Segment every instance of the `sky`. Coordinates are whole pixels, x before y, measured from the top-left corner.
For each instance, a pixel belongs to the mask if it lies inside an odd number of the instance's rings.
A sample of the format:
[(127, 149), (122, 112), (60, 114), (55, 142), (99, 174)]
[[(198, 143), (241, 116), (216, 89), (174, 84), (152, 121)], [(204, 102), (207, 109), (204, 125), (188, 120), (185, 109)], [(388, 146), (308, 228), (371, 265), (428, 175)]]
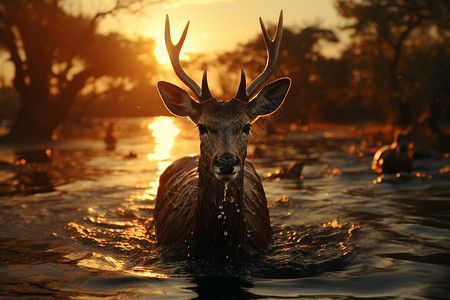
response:
[(168, 63), (168, 58), (164, 44), (164, 32), (165, 16), (169, 14), (173, 42), (177, 42), (187, 22), (190, 21), (188, 35), (181, 51), (187, 53), (208, 53), (232, 50), (240, 43), (245, 43), (261, 33), (258, 17), (262, 17), (266, 25), (276, 24), (281, 10), (283, 10), (285, 27), (302, 26), (319, 23), (322, 27), (333, 28), (343, 24), (343, 19), (338, 15), (334, 5), (334, 0), (204, 0), (173, 0), (167, 3), (163, 3), (150, 6), (139, 15), (123, 14), (117, 17), (106, 18), (100, 25), (100, 30), (104, 32), (111, 31), (118, 31), (131, 37), (138, 35), (155, 38), (157, 43), (156, 55), (159, 63)]
[[(334, 5), (335, 0), (192, 0), (166, 0), (159, 4), (152, 5), (134, 14), (121, 13), (104, 18), (99, 25), (100, 32), (104, 33), (115, 31), (123, 34), (131, 38), (142, 36), (156, 39), (157, 47), (154, 52), (158, 61), (169, 69), (169, 60), (164, 42), (164, 32), (165, 16), (169, 15), (173, 42), (177, 42), (187, 22), (190, 21), (189, 31), (181, 52), (181, 59), (187, 59), (189, 53), (212, 53), (232, 50), (240, 43), (245, 43), (261, 34), (259, 20), (261, 16), (267, 26), (277, 23), (280, 11), (283, 10), (285, 27), (300, 27), (318, 23), (323, 27), (332, 29), (345, 23), (344, 19), (338, 15)], [(69, 0), (66, 8), (76, 13), (76, 9), (104, 11), (116, 0)], [(7, 60), (9, 56), (2, 52), (0, 56), (0, 71), (7, 83), (12, 79), (14, 67)], [(323, 49), (324, 55), (339, 56), (339, 47), (332, 45)]]

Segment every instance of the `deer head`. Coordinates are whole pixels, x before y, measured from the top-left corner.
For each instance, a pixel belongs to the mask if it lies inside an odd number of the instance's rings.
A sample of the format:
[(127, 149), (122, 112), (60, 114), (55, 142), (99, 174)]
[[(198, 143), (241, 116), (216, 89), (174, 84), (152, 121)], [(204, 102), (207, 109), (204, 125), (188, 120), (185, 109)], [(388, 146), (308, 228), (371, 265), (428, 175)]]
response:
[(260, 22), (263, 36), (267, 49), (268, 62), (264, 70), (247, 88), (244, 68), (241, 69), (241, 81), (236, 95), (228, 101), (220, 101), (213, 97), (208, 86), (206, 68), (203, 74), (202, 85), (201, 87), (183, 71), (179, 58), (179, 54), (187, 33), (189, 22), (187, 24), (178, 43), (174, 45), (171, 40), (169, 20), (167, 15), (165, 27), (165, 41), (172, 65), (176, 74), (191, 90), (195, 95), (198, 101), (194, 100), (186, 91), (168, 82), (160, 81), (157, 85), (161, 98), (170, 112), (178, 116), (187, 116), (197, 125), (200, 135), (201, 146), (200, 167), (205, 167), (217, 180), (226, 181), (235, 179), (242, 169), (247, 153), (247, 144), (252, 122), (260, 116), (270, 115), (280, 107), (290, 87), (291, 82), (290, 78), (281, 78), (267, 85), (254, 97), (252, 97), (270, 76), (274, 69), (280, 46), (283, 28), (283, 15), (281, 11), (275, 37), (273, 41), (269, 36), (261, 18)]

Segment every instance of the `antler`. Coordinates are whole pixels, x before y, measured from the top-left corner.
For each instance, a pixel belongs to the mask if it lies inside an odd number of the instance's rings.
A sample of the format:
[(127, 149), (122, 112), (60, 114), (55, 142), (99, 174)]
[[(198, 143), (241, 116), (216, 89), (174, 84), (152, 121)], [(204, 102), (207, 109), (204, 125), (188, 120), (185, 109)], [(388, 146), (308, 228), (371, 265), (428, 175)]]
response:
[(181, 65), (179, 57), (182, 46), (185, 40), (190, 22), (188, 21), (183, 32), (179, 41), (175, 46), (172, 42), (170, 31), (169, 17), (166, 14), (165, 29), (165, 42), (166, 46), (170, 59), (172, 65), (175, 72), (181, 81), (187, 85), (195, 94), (197, 98), (200, 102), (213, 98), (208, 86), (207, 81), (207, 75), (206, 68), (204, 71), (202, 81), (202, 88), (191, 78), (186, 74)]
[(259, 18), (262, 31), (262, 33), (267, 50), (267, 56), (268, 58), (266, 66), (263, 72), (246, 88), (246, 78), (244, 69), (242, 66), (241, 73), (241, 81), (237, 92), (235, 98), (246, 101), (248, 101), (252, 96), (264, 83), (271, 75), (274, 69), (280, 47), (283, 29), (283, 11), (281, 10), (274, 40), (271, 39), (268, 34), (263, 21), (262, 18)]

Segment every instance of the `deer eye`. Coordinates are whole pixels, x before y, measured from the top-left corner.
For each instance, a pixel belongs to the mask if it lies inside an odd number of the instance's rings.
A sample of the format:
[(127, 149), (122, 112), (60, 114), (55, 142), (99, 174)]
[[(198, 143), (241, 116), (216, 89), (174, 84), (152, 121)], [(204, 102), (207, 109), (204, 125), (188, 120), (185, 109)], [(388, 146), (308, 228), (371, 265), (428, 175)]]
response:
[(208, 131), (208, 129), (203, 125), (202, 124), (198, 124), (197, 127), (199, 131), (200, 134), (202, 135), (207, 133)]
[(242, 130), (243, 133), (248, 134), (249, 134), (250, 131), (252, 126), (250, 125), (252, 124), (248, 124), (244, 126)]

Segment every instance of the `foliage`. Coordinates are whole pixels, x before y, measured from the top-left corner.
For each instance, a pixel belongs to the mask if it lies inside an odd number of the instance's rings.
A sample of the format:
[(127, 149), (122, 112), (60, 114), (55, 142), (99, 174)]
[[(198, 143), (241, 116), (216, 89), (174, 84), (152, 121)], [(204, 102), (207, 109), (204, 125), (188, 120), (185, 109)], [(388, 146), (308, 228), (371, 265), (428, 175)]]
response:
[[(338, 41), (333, 31), (312, 26), (299, 30), (284, 28), (281, 49), (273, 78), (288, 76), (294, 80), (287, 100), (284, 104), (282, 114), (286, 120), (293, 120), (300, 119), (305, 123), (310, 116), (310, 112), (315, 109), (314, 102), (310, 99), (323, 97), (326, 91), (320, 90), (321, 82), (327, 81), (328, 63), (331, 68), (333, 63), (325, 59), (320, 53), (319, 40), (334, 43)], [(234, 76), (222, 76), (220, 80), (224, 98), (230, 98), (236, 94), (241, 65), (245, 69), (248, 84), (262, 72), (266, 63), (266, 49), (262, 38), (258, 35), (255, 39), (239, 46), (236, 51), (221, 54), (212, 62), (206, 65), (219, 66), (221, 74), (234, 74)], [(272, 36), (275, 28), (271, 28)]]
[(13, 88), (9, 87), (1, 87), (0, 90), (0, 108), (1, 106), (0, 115), (0, 120), (7, 120), (18, 111), (19, 105), (20, 105), (19, 98), (16, 92)]
[[(350, 123), (370, 121), (388, 122), (395, 126), (419, 128), (425, 125), (439, 135), (442, 122), (450, 120), (450, 86), (450, 9), (447, 0), (336, 0), (336, 7), (340, 15), (349, 20), (342, 29), (352, 34), (348, 46), (338, 58), (325, 57), (321, 50), (324, 45), (330, 46), (338, 42), (335, 31), (316, 25), (284, 29), (283, 40), (273, 79), (285, 76), (292, 77), (293, 83), (288, 98), (278, 114), (278, 119), (305, 124), (312, 122), (343, 122)], [(0, 0), (0, 48), (9, 52), (16, 69), (14, 84), (21, 105), (6, 89), (2, 93), (12, 100), (10, 107), (5, 104), (6, 96), (2, 96), (2, 117), (8, 111), (19, 111), (11, 132), (20, 139), (47, 138), (63, 119), (79, 120), (85, 116), (131, 116), (166, 113), (161, 102), (147, 103), (147, 99), (158, 96), (154, 87), (149, 86), (150, 79), (158, 72), (153, 51), (155, 45), (153, 40), (131, 40), (116, 33), (101, 35), (96, 32), (97, 24), (101, 18), (132, 7), (136, 3), (156, 3), (160, 0), (116, 0), (108, 10), (94, 12), (89, 16), (68, 14), (64, 7), (69, 2), (61, 0)], [(213, 94), (219, 98), (229, 99), (236, 93), (242, 65), (246, 71), (248, 84), (262, 72), (266, 63), (266, 52), (263, 40), (259, 33), (255, 38), (239, 46), (233, 51), (222, 53), (215, 57), (199, 55), (189, 62), (190, 73), (201, 72), (207, 67)], [(274, 27), (268, 30), (273, 35)]]
[[(344, 0), (337, 0), (337, 11), (344, 17), (353, 21), (344, 28), (352, 32), (352, 43), (347, 51), (346, 55), (355, 58), (352, 68), (355, 72), (355, 81), (357, 86), (364, 86), (363, 98), (380, 103), (389, 122), (404, 127), (414, 125), (420, 118), (420, 112), (425, 109), (433, 113), (432, 119), (442, 119), (446, 113), (444, 109), (439, 111), (431, 108), (436, 99), (448, 99), (448, 90), (442, 84), (438, 89), (437, 96), (433, 90), (425, 90), (424, 87), (429, 86), (426, 81), (440, 82), (448, 75), (441, 73), (442, 66), (448, 65), (449, 57), (448, 48), (450, 29), (450, 8), (447, 0), (419, 0), (415, 1), (395, 0)], [(415, 69), (410, 66), (420, 64), (425, 60), (426, 55), (432, 55), (428, 61), (428, 74), (433, 77), (424, 77), (421, 69)]]
[(21, 105), (15, 122), (11, 129), (10, 137), (14, 139), (49, 139), (53, 131), (65, 118), (80, 92), (88, 93), (92, 96), (113, 89), (130, 90), (134, 85), (148, 80), (155, 71), (156, 61), (151, 53), (155, 46), (153, 40), (144, 40), (132, 41), (117, 34), (101, 35), (95, 32), (98, 20), (105, 16), (126, 8), (131, 8), (136, 1), (124, 0), (117, 0), (112, 8), (95, 14), (91, 17), (69, 15), (62, 7), (65, 1), (53, 0), (5, 0), (0, 2), (0, 47), (8, 51), (15, 68), (14, 85), (21, 99)]
[[(351, 32), (351, 42), (338, 59), (326, 57), (321, 53), (321, 47), (325, 42), (329, 46), (338, 41), (335, 32), (317, 25), (300, 28), (285, 28), (279, 57), (273, 78), (288, 76), (294, 80), (287, 99), (278, 118), (291, 122), (296, 121), (306, 124), (312, 122), (388, 122), (395, 126), (409, 127), (414, 130), (426, 122), (439, 135), (439, 123), (449, 119), (449, 77), (450, 53), (449, 8), (446, 1), (416, 1), (388, 0), (364, 1), (335, 1), (339, 13), (350, 21), (344, 29)], [(266, 62), (266, 52), (263, 40), (259, 34), (253, 40), (239, 46), (235, 51), (224, 53), (213, 59), (202, 56), (190, 64), (199, 70), (208, 67), (208, 71), (215, 67), (217, 71), (223, 98), (228, 99), (236, 92), (241, 66), (244, 66), (249, 82), (261, 72)]]

